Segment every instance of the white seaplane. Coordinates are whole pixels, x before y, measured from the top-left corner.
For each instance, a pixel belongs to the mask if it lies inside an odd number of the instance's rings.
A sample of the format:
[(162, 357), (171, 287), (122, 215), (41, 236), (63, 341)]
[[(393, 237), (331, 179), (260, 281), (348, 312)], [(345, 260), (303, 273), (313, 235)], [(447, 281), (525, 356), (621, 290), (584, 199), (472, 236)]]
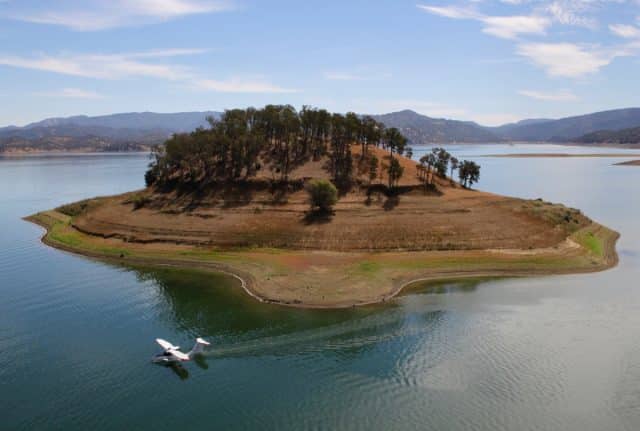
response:
[(175, 346), (166, 340), (158, 338), (156, 342), (163, 348), (163, 352), (156, 355), (151, 359), (153, 363), (169, 364), (189, 361), (195, 357), (195, 356), (203, 353), (206, 346), (211, 344), (202, 338), (197, 338), (193, 347), (189, 352), (185, 353), (180, 351), (180, 346)]

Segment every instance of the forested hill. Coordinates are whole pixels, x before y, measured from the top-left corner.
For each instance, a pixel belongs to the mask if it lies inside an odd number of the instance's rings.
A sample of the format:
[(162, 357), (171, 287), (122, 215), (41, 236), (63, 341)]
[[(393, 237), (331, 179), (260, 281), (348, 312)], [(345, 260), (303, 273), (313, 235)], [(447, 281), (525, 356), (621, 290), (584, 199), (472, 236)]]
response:
[(613, 144), (640, 144), (640, 127), (630, 128), (616, 131), (610, 130), (603, 130), (587, 134), (573, 140), (574, 141), (580, 143), (596, 144), (600, 143)]
[(493, 142), (498, 142), (502, 140), (498, 135), (484, 127), (472, 122), (468, 122), (444, 119), (436, 119), (422, 115), (410, 110), (401, 111), (382, 115), (374, 115), (373, 118), (389, 127), (397, 127), (414, 144), (449, 143), (459, 142), (464, 143)]

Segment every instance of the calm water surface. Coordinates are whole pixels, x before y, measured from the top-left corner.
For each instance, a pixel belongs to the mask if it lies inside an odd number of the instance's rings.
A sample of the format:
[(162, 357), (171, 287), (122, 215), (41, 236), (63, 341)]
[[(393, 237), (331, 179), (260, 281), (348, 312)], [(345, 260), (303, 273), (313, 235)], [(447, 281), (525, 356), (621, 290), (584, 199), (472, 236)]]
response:
[[(502, 159), (478, 157), (499, 152), (568, 152), (567, 147), (482, 145), (451, 148), (458, 155), (478, 160), (483, 166), (480, 188), (499, 193), (562, 202), (621, 232), (619, 267), (601, 274), (449, 283), (411, 292), (388, 305), (345, 311), (305, 311), (258, 304), (243, 294), (231, 279), (210, 274), (112, 266), (47, 248), (38, 242), (43, 230), (20, 219), (26, 215), (78, 199), (139, 189), (148, 159), (143, 155), (60, 156), (0, 159), (0, 429), (120, 430), (125, 429), (298, 429), (571, 430), (640, 430), (640, 200), (637, 193), (640, 168), (610, 166), (623, 158)], [(175, 369), (151, 365), (148, 358), (158, 350), (152, 339), (159, 336), (189, 348), (195, 336), (205, 336), (215, 347), (204, 360)]]

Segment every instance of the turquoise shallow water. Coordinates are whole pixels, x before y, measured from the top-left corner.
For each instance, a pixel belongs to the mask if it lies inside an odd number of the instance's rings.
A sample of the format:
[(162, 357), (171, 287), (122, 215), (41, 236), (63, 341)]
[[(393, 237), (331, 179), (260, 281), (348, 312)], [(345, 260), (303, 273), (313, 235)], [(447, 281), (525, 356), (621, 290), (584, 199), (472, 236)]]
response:
[[(459, 155), (477, 159), (483, 166), (480, 188), (499, 193), (561, 202), (583, 209), (588, 215), (620, 232), (620, 267), (600, 274), (445, 283), (436, 289), (413, 290), (391, 304), (344, 311), (313, 311), (256, 304), (227, 277), (195, 272), (116, 267), (47, 248), (40, 243), (41, 228), (22, 221), (21, 216), (86, 197), (118, 193), (142, 187), (142, 174), (148, 161), (145, 155), (58, 156), (0, 159), (0, 429), (252, 429), (314, 429), (635, 430), (640, 428), (640, 235), (639, 168), (610, 166), (619, 159), (572, 158), (552, 159), (502, 159), (477, 157), (498, 152), (568, 152), (566, 147), (510, 146), (460, 146), (451, 149)], [(176, 370), (153, 365), (148, 360), (157, 350), (153, 339), (159, 336), (189, 348), (195, 336), (205, 336), (214, 346), (203, 360)]]

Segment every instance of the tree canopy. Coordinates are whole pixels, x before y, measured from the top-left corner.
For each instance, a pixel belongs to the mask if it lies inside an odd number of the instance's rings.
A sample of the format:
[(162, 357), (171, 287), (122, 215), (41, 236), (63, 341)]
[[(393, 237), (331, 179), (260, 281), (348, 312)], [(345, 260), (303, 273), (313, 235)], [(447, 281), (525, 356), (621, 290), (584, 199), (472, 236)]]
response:
[(310, 206), (312, 211), (323, 212), (329, 212), (333, 206), (338, 202), (338, 192), (335, 186), (330, 181), (321, 179), (317, 179), (311, 181), (307, 186), (307, 190), (310, 200)]
[[(351, 181), (353, 168), (352, 146), (361, 145), (360, 158), (364, 160), (371, 145), (389, 150), (391, 159), (394, 154), (403, 154), (407, 149), (407, 138), (396, 128), (386, 129), (384, 125), (369, 117), (363, 117), (351, 112), (343, 115), (305, 106), (299, 112), (292, 105), (268, 105), (261, 109), (252, 108), (227, 110), (220, 119), (209, 118), (210, 128), (200, 128), (191, 133), (174, 135), (154, 152), (154, 159), (145, 177), (147, 185), (190, 185), (233, 181), (251, 178), (260, 172), (278, 181), (288, 181), (290, 173), (297, 167), (311, 160), (327, 159), (326, 168), (335, 184), (343, 184)], [(402, 172), (392, 162), (388, 167), (396, 183)]]
[(470, 187), (479, 180), (480, 176), (480, 166), (474, 162), (465, 160), (460, 162), (458, 170), (459, 174), (460, 183), (465, 187)]

